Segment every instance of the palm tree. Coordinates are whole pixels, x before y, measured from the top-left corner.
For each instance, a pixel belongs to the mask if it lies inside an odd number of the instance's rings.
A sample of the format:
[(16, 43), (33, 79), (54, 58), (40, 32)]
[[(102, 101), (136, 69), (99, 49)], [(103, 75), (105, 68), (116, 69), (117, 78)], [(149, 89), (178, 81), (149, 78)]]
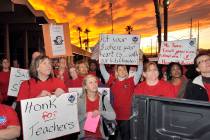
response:
[(82, 29), (79, 25), (77, 28), (77, 30), (79, 34), (79, 36), (80, 48), (82, 48), (82, 44), (81, 35)]
[[(87, 27), (84, 32), (85, 33), (87, 37), (86, 40), (87, 46), (85, 47), (89, 48), (89, 36), (88, 35), (90, 31)], [(83, 42), (84, 44), (84, 41)]]
[(131, 34), (132, 30), (133, 32), (133, 27), (131, 25), (127, 25), (129, 26), (126, 26), (125, 30), (129, 33), (127, 34)]
[(83, 42), (85, 45), (85, 50), (88, 50), (89, 39), (84, 39)]
[(159, 6), (159, 0), (153, 0), (155, 9), (156, 17), (156, 23), (158, 31), (158, 53), (160, 51), (161, 43), (161, 20)]

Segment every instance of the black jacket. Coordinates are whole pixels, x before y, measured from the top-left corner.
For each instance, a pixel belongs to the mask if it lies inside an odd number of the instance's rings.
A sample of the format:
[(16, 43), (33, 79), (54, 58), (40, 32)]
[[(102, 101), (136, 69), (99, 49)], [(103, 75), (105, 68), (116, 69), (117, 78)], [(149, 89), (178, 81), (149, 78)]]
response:
[(209, 101), (209, 99), (208, 95), (207, 90), (206, 90), (202, 80), (202, 76), (200, 76), (202, 75), (198, 76), (193, 80), (194, 81), (188, 82), (188, 84), (186, 88), (186, 92), (184, 96), (185, 99), (198, 100), (205, 101)]

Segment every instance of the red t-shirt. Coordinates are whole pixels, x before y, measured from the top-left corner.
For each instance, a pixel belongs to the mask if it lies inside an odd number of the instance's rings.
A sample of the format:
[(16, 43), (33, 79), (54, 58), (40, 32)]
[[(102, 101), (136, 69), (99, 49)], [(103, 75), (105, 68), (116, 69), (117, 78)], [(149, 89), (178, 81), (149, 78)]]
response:
[(210, 83), (204, 83), (205, 88), (207, 91), (208, 97), (210, 102)]
[(166, 97), (173, 98), (175, 97), (174, 91), (174, 87), (170, 84), (162, 80), (159, 80), (159, 81), (156, 85), (152, 86), (148, 85), (145, 81), (137, 85), (134, 91), (135, 94), (137, 95), (141, 95), (156, 96)]
[(67, 87), (82, 87), (82, 83), (85, 76), (82, 76), (78, 75), (77, 79), (73, 80), (69, 80), (67, 83)]
[(18, 126), (20, 125), (19, 122), (17, 115), (17, 114), (11, 107), (1, 104), (0, 105), (0, 130), (3, 129), (5, 129), (9, 126)]
[(18, 101), (25, 99), (35, 98), (43, 91), (41, 90), (46, 90), (50, 92), (54, 92), (57, 88), (60, 88), (64, 90), (65, 91), (67, 91), (66, 87), (63, 81), (57, 78), (51, 78), (45, 81), (36, 80), (32, 78), (31, 79), (23, 82), (20, 87), (18, 95), (17, 100)]
[(1, 98), (4, 100), (8, 99), (7, 98), (8, 87), (9, 85), (10, 71), (8, 72), (2, 72), (4, 71), (0, 72), (0, 97), (1, 95), (0, 99)]
[[(99, 97), (94, 101), (89, 100), (87, 96), (86, 99), (86, 112), (93, 112), (95, 110), (99, 110)], [(88, 132), (90, 131), (85, 131), (85, 135), (88, 136), (94, 137), (97, 138), (101, 138), (102, 137), (100, 131), (100, 126), (99, 128), (100, 124), (100, 120), (97, 128), (96, 131), (96, 133)]]
[(128, 78), (122, 81), (117, 80), (114, 76), (110, 75), (110, 77), (108, 83), (107, 83), (111, 90), (111, 92), (113, 95), (114, 100), (113, 105), (114, 111), (115, 109), (116, 116), (116, 120), (128, 120), (131, 115), (131, 105), (133, 93), (135, 86), (133, 77)]

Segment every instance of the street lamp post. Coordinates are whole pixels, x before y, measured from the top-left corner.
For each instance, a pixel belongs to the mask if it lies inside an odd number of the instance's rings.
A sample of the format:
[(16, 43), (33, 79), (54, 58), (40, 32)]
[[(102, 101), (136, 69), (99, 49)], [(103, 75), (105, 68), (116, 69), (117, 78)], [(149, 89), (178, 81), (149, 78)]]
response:
[(168, 8), (170, 3), (169, 0), (163, 0), (164, 15), (164, 41), (167, 41), (168, 39)]

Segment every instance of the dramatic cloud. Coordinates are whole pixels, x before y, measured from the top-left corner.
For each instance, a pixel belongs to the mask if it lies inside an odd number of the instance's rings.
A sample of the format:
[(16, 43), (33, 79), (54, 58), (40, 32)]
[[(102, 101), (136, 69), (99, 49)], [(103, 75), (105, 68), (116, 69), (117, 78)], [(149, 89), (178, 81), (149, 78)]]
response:
[[(72, 43), (78, 45), (78, 33), (75, 27), (80, 26), (83, 30), (86, 28), (90, 29), (89, 37), (91, 41), (89, 45), (94, 45), (97, 41), (98, 37), (100, 33), (111, 33), (111, 22), (110, 5), (109, 0), (28, 0), (33, 6), (36, 10), (42, 10), (46, 13), (49, 18), (55, 19), (57, 23), (65, 22), (69, 22), (71, 33), (71, 39)], [(144, 37), (152, 36), (157, 34), (156, 21), (153, 0), (112, 0), (113, 2), (112, 6), (113, 10), (114, 32), (119, 34), (126, 33), (125, 28), (127, 25), (131, 25), (134, 29), (133, 34), (140, 34)], [(210, 26), (210, 0), (170, 0), (169, 10), (168, 17), (168, 31), (176, 31), (181, 29), (185, 29), (189, 28), (190, 20), (192, 17), (193, 21), (193, 25), (197, 24), (198, 19), (202, 30)], [(163, 21), (163, 8), (160, 8), (162, 19)], [(82, 38), (85, 40), (86, 34), (82, 33)]]

